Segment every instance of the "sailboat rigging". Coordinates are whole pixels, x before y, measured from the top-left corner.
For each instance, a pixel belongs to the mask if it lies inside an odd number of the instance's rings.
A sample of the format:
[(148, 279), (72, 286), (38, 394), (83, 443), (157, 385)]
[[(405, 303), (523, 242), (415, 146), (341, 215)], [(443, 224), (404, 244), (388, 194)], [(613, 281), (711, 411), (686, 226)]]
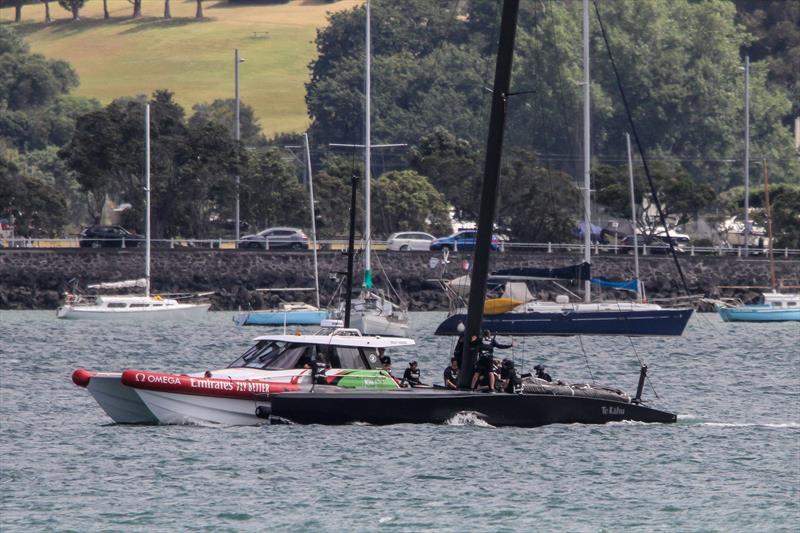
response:
[(150, 151), (150, 104), (147, 103), (144, 110), (144, 126), (145, 162), (144, 166), (145, 182), (144, 186), (145, 196), (145, 264), (144, 295), (113, 295), (81, 296), (68, 294), (65, 304), (57, 309), (57, 317), (64, 319), (100, 319), (159, 318), (185, 316), (195, 316), (207, 312), (211, 303), (184, 303), (175, 299), (158, 296), (151, 296), (151, 226), (150, 222), (151, 200), (151, 191), (150, 176), (151, 172)]
[[(583, 384), (570, 386), (554, 385), (536, 378), (530, 378), (515, 392), (482, 393), (469, 390), (477, 355), (470, 342), (464, 342), (459, 373), (459, 390), (410, 388), (390, 391), (289, 392), (278, 394), (272, 400), (272, 416), (298, 423), (341, 424), (356, 422), (379, 424), (412, 423), (443, 423), (462, 412), (471, 412), (492, 425), (532, 427), (552, 423), (601, 423), (623, 420), (670, 423), (676, 421), (676, 415), (643, 405), (641, 394), (646, 374), (646, 366), (641, 368), (636, 397), (632, 399), (618, 390)], [(479, 338), (488, 273), (488, 264), (502, 150), (507, 99), (509, 91), (519, 0), (503, 0), (501, 26), (494, 85), (476, 245), (474, 252), (469, 311), (465, 339)]]

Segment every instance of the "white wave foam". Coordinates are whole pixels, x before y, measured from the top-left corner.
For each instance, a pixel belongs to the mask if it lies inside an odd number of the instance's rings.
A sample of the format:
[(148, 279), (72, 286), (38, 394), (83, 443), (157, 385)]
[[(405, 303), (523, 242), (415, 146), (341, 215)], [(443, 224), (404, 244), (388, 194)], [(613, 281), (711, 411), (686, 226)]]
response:
[(472, 411), (463, 411), (456, 414), (444, 423), (447, 425), (460, 426), (472, 426), (490, 428), (494, 427), (483, 419), (484, 415), (480, 413)]

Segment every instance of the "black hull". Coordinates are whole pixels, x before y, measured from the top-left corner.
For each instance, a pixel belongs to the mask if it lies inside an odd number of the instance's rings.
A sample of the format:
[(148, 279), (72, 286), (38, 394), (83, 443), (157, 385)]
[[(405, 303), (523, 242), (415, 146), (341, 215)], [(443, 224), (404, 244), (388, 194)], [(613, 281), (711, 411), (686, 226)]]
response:
[[(495, 315), (484, 315), (481, 328), (490, 330), (493, 334), (523, 336), (550, 335), (610, 335), (633, 336), (681, 336), (692, 313), (692, 309), (663, 309), (646, 311), (618, 311), (547, 313), (536, 312), (514, 313), (506, 313)], [(466, 314), (455, 314), (444, 320), (438, 327), (435, 334), (457, 336), (459, 323), (466, 324)]]
[(460, 413), (471, 412), (492, 426), (532, 427), (560, 423), (600, 424), (625, 420), (652, 423), (675, 423), (677, 415), (640, 405), (611, 400), (573, 396), (559, 396), (547, 394), (528, 394), (482, 393), (447, 391), (416, 391), (378, 392), (297, 393), (283, 393), (272, 398), (272, 415), (300, 424), (318, 424), (335, 425), (359, 422), (380, 425), (411, 423), (445, 423)]

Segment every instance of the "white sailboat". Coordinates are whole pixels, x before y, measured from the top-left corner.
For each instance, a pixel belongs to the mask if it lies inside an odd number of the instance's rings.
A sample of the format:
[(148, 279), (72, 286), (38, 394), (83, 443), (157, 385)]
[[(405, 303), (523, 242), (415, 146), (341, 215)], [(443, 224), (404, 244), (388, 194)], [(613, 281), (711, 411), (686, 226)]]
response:
[[(371, 99), (371, 18), (370, 2), (366, 1), (366, 33), (365, 106), (365, 221), (364, 237), (365, 241), (364, 256), (364, 281), (360, 294), (352, 299), (350, 319), (350, 326), (359, 330), (365, 335), (380, 335), (406, 337), (408, 332), (408, 319), (406, 309), (392, 302), (385, 294), (374, 289), (371, 265)], [(337, 316), (344, 316), (344, 302), (337, 311)]]
[[(146, 233), (144, 295), (108, 295), (84, 296), (68, 294), (64, 305), (57, 310), (57, 317), (64, 319), (93, 319), (97, 320), (141, 318), (164, 319), (198, 315), (208, 311), (211, 303), (184, 303), (177, 300), (150, 294), (150, 256), (151, 252), (150, 223), (150, 108), (148, 103), (145, 108), (145, 183), (146, 199), (145, 232)], [(142, 286), (142, 280), (131, 280), (124, 282), (106, 284), (98, 284), (89, 288), (124, 288)]]

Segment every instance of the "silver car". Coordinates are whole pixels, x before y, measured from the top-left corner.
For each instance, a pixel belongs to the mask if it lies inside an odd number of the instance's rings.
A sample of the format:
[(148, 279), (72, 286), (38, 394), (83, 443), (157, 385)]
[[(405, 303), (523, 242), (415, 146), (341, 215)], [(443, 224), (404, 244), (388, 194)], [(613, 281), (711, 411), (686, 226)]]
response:
[(387, 249), (394, 251), (429, 251), (431, 243), (436, 237), (423, 232), (398, 232), (390, 235), (387, 241)]
[(256, 234), (243, 236), (239, 242), (239, 248), (250, 248), (273, 249), (286, 248), (295, 250), (308, 249), (308, 238), (302, 229), (287, 227), (277, 227), (273, 228), (268, 228)]

